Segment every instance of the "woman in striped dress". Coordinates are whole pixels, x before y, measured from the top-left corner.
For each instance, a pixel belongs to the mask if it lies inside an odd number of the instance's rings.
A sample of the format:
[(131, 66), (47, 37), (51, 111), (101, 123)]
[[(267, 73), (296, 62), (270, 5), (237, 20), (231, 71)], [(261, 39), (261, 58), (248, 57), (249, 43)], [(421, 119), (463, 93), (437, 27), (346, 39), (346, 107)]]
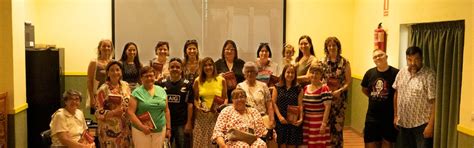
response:
[(328, 118), (330, 110), (332, 97), (331, 92), (328, 86), (322, 82), (323, 68), (316, 66), (311, 66), (309, 71), (310, 73), (309, 77), (312, 83), (304, 87), (304, 94), (303, 98), (304, 110), (303, 136), (303, 140), (304, 144), (306, 144), (308, 148), (318, 148), (331, 147), (330, 142), (330, 136), (328, 122)]

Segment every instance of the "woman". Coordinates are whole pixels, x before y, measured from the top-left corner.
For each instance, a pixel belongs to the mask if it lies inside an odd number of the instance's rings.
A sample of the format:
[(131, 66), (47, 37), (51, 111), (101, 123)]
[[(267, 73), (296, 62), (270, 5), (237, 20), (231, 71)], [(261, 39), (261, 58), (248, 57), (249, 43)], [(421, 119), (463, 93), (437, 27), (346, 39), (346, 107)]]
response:
[(123, 71), (122, 77), (123, 75), (123, 80), (127, 82), (128, 83), (131, 90), (132, 91), (135, 89), (138, 84), (139, 80), (139, 70), (141, 69), (142, 65), (140, 62), (138, 52), (138, 48), (136, 44), (132, 42), (128, 42), (124, 47), (124, 48), (120, 61), (122, 63), (123, 69), (122, 73)]
[(183, 78), (182, 60), (178, 58), (171, 58), (169, 62), (169, 66), (170, 76), (156, 83), (165, 89), (168, 96), (168, 107), (170, 111), (171, 123), (171, 133), (170, 142), (173, 143), (174, 141), (176, 148), (184, 148), (191, 147), (190, 142), (192, 130), (193, 101), (194, 95), (192, 88), (192, 84), (190, 81)]
[(282, 50), (282, 55), (284, 59), (282, 63), (282, 67), (283, 66), (291, 64), (295, 64), (295, 62), (293, 58), (293, 57), (295, 53), (295, 51), (294, 46), (293, 46), (290, 44), (286, 44), (284, 47), (283, 52)]
[(95, 147), (95, 143), (91, 140), (90, 142), (83, 137), (84, 132), (87, 132), (87, 126), (85, 120), (84, 115), (82, 111), (78, 109), (82, 101), (82, 97), (81, 93), (75, 90), (69, 90), (64, 93), (62, 98), (65, 106), (59, 109), (52, 115), (52, 119), (50, 125), (51, 133), (52, 147), (70, 147), (91, 148)]
[(288, 108), (292, 106), (294, 107), (303, 108), (302, 99), (303, 94), (301, 86), (297, 83), (296, 76), (296, 67), (293, 65), (286, 65), (283, 69), (283, 71), (280, 77), (280, 82), (274, 87), (272, 95), (273, 105), (275, 109), (275, 115), (278, 119), (275, 127), (277, 134), (277, 142), (281, 148), (292, 147), (302, 144), (303, 140), (303, 133), (301, 124), (303, 119), (303, 114), (302, 110), (299, 110), (299, 115), (296, 122), (289, 122), (288, 115)]
[(307, 72), (309, 68), (313, 61), (316, 61), (315, 53), (314, 53), (312, 41), (310, 37), (306, 35), (304, 35), (299, 38), (299, 53), (297, 59), (296, 57), (297, 71), (297, 79), (299, 83), (303, 86), (310, 83), (307, 75)]
[(97, 104), (96, 105), (97, 111), (95, 115), (98, 121), (98, 135), (100, 143), (100, 148), (117, 147), (130, 147), (131, 145), (130, 125), (128, 115), (125, 113), (128, 108), (130, 96), (130, 89), (125, 81), (121, 81), (122, 75), (122, 64), (117, 61), (112, 61), (106, 66), (107, 78), (105, 83), (98, 90), (96, 100)]
[[(140, 71), (140, 77), (142, 85), (138, 87), (133, 91), (128, 110), (128, 114), (132, 123), (132, 135), (134, 143), (134, 147), (139, 148), (162, 148), (164, 141), (165, 137), (170, 137), (171, 131), (170, 115), (168, 107), (167, 95), (165, 91), (162, 87), (154, 85), (155, 77), (155, 73), (154, 69), (148, 66), (144, 66)], [(144, 117), (150, 117), (151, 115), (151, 119), (145, 120)], [(146, 124), (151, 122), (153, 124)]]
[(199, 57), (198, 42), (195, 40), (187, 40), (184, 46), (183, 52), (184, 56), (184, 77), (192, 82), (194, 82), (195, 78), (198, 76), (199, 72)]
[(326, 57), (322, 59), (320, 65), (323, 66), (325, 80), (332, 92), (333, 97), (329, 119), (330, 128), (331, 132), (331, 143), (335, 148), (343, 147), (343, 130), (345, 113), (347, 97), (347, 91), (350, 85), (351, 81), (351, 70), (349, 62), (345, 58), (341, 56), (341, 50), (342, 50), (340, 41), (335, 37), (328, 37), (325, 42), (324, 49)]
[(237, 85), (237, 88), (239, 88), (243, 89), (246, 93), (248, 98), (247, 100), (247, 104), (256, 109), (257, 109), (262, 116), (266, 116), (268, 117), (263, 117), (269, 119), (266, 124), (269, 128), (273, 128), (274, 122), (274, 113), (269, 89), (265, 83), (258, 81), (257, 80), (257, 65), (253, 62), (247, 62), (244, 64), (243, 73), (244, 71), (245, 80)]
[(107, 75), (105, 70), (106, 66), (111, 60), (113, 56), (113, 45), (111, 40), (101, 40), (98, 45), (97, 50), (98, 55), (96, 59), (91, 60), (88, 67), (87, 76), (87, 86), (89, 97), (86, 101), (86, 106), (91, 108), (90, 109), (90, 114), (95, 114), (96, 108), (96, 104), (95, 100), (97, 90), (106, 80)]
[[(276, 63), (271, 61), (270, 58), (272, 57), (272, 53), (268, 43), (261, 43), (258, 48), (257, 51), (257, 59), (255, 63), (256, 63), (258, 71), (257, 78), (257, 80), (261, 81), (267, 84), (270, 84), (270, 80), (271, 76), (279, 75), (279, 67)], [(274, 84), (269, 85), (270, 86)]]
[(304, 129), (303, 134), (304, 138), (303, 141), (309, 148), (314, 147), (319, 147), (323, 148), (327, 147), (331, 147), (330, 141), (330, 137), (328, 121), (328, 117), (330, 112), (332, 95), (329, 88), (322, 79), (323, 73), (323, 69), (320, 67), (315, 65), (310, 67), (309, 71), (310, 75), (309, 76), (311, 82), (312, 83), (304, 87), (304, 95), (303, 99), (304, 105), (304, 122), (303, 127)]
[[(215, 126), (212, 137), (212, 141), (214, 141), (218, 144), (220, 148), (233, 147), (266, 147), (266, 143), (260, 138), (267, 134), (267, 130), (266, 130), (259, 112), (255, 109), (250, 107), (246, 107), (246, 103), (247, 97), (244, 90), (237, 88), (232, 92), (232, 96), (234, 99), (234, 103), (230, 106), (227, 107), (222, 110), (217, 120), (216, 126)], [(231, 129), (240, 131), (250, 133), (255, 136), (255, 140), (253, 143), (249, 144), (246, 142), (235, 139), (230, 139), (228, 135)]]
[(159, 41), (155, 47), (155, 53), (156, 57), (151, 60), (150, 61), (150, 67), (152, 67), (155, 71), (156, 75), (155, 73), (156, 80), (159, 80), (168, 76), (169, 76), (168, 66), (168, 62), (167, 62), (169, 54), (169, 43), (164, 41)]
[(213, 60), (209, 57), (205, 57), (201, 62), (200, 71), (200, 75), (195, 81), (193, 85), (194, 95), (195, 93), (194, 101), (194, 105), (196, 109), (195, 114), (195, 125), (193, 133), (193, 147), (208, 147), (213, 144), (209, 141), (211, 141), (212, 131), (216, 122), (218, 114), (216, 112), (217, 107), (224, 104), (227, 104), (227, 92), (226, 94), (227, 87), (225, 79), (219, 75), (218, 76)]
[(225, 41), (225, 42), (221, 52), (222, 52), (221, 59), (220, 59), (216, 61), (216, 65), (217, 73), (221, 74), (224, 73), (229, 72), (233, 72), (235, 76), (236, 79), (235, 84), (229, 84), (230, 82), (228, 81), (228, 87), (227, 94), (230, 98), (229, 97), (229, 102), (232, 102), (230, 95), (232, 91), (236, 86), (236, 84), (241, 82), (245, 79), (244, 78), (242, 71), (243, 66), (245, 62), (242, 60), (238, 58), (238, 54), (237, 49), (235, 42), (231, 40), (230, 40)]

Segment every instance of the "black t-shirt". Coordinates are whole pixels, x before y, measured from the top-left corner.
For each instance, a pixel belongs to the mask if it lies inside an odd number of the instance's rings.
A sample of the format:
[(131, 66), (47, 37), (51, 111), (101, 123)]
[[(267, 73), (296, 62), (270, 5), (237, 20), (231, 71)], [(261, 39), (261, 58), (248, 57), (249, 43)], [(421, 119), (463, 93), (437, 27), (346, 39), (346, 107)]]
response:
[(393, 100), (395, 89), (393, 89), (392, 85), (394, 82), (397, 74), (399, 70), (389, 65), (389, 69), (383, 72), (379, 72), (375, 67), (371, 69), (366, 72), (361, 83), (361, 86), (368, 89), (369, 93), (369, 103), (366, 117), (366, 121), (379, 121), (381, 120), (389, 122), (393, 121), (393, 116), (394, 112), (393, 105)]
[(158, 82), (154, 82), (158, 85), (164, 88), (167, 94), (168, 98), (168, 107), (170, 111), (171, 121), (171, 126), (180, 126), (186, 124), (187, 120), (187, 109), (188, 103), (193, 103), (193, 94), (192, 83), (186, 79), (182, 79), (180, 80), (172, 83), (169, 77)]

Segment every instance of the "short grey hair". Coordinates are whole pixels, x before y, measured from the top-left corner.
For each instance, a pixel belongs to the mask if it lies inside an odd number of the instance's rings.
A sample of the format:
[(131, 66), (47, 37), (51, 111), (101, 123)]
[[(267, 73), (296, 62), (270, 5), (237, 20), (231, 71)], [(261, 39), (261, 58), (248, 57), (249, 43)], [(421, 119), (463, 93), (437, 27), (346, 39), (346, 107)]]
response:
[(82, 102), (82, 93), (76, 90), (72, 89), (69, 90), (63, 93), (62, 97), (62, 101), (64, 102), (68, 100), (69, 98), (70, 100), (70, 97), (74, 96), (78, 96), (81, 102)]
[(258, 71), (256, 63), (251, 61), (249, 61), (245, 63), (243, 67), (243, 72), (244, 74), (248, 72), (247, 71), (251, 69), (255, 71), (256, 72)]

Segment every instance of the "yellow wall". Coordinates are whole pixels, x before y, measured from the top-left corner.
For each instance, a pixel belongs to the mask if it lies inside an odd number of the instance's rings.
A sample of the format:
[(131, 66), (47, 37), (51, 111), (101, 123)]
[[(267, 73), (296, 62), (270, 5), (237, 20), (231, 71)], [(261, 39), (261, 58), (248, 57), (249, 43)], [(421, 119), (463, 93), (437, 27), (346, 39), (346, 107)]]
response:
[(373, 31), (376, 25), (379, 21), (383, 21), (388, 34), (388, 43), (387, 48), (389, 56), (389, 63), (398, 67), (398, 57), (399, 51), (403, 53), (405, 49), (399, 50), (399, 32), (401, 24), (408, 24), (426, 22), (434, 22), (464, 19), (466, 24), (465, 37), (462, 86), (461, 94), (460, 115), (460, 124), (474, 130), (474, 122), (470, 120), (470, 114), (474, 112), (473, 105), (474, 107), (474, 94), (471, 90), (474, 88), (474, 84), (469, 82), (474, 81), (472, 77), (474, 63), (472, 58), (473, 54), (472, 50), (473, 46), (472, 42), (474, 33), (472, 29), (474, 25), (473, 20), (474, 8), (472, 0), (438, 0), (434, 1), (420, 0), (390, 0), (389, 9), (389, 16), (383, 18), (383, 1), (377, 2), (370, 0), (356, 0), (355, 7), (354, 20), (354, 35), (353, 39), (354, 45), (354, 49), (361, 51), (350, 55), (359, 59), (368, 59), (366, 60), (352, 60), (352, 67), (355, 75), (363, 75), (366, 70), (374, 65), (370, 56), (373, 46)]
[(76, 73), (85, 74), (90, 60), (96, 58), (98, 42), (102, 39), (111, 39), (112, 35), (112, 19), (111, 0), (27, 0), (26, 5), (27, 9), (26, 11), (27, 15), (26, 19), (32, 22), (35, 26), (35, 39), (37, 44), (54, 44), (58, 47), (65, 48), (65, 70), (66, 74), (78, 74)]

